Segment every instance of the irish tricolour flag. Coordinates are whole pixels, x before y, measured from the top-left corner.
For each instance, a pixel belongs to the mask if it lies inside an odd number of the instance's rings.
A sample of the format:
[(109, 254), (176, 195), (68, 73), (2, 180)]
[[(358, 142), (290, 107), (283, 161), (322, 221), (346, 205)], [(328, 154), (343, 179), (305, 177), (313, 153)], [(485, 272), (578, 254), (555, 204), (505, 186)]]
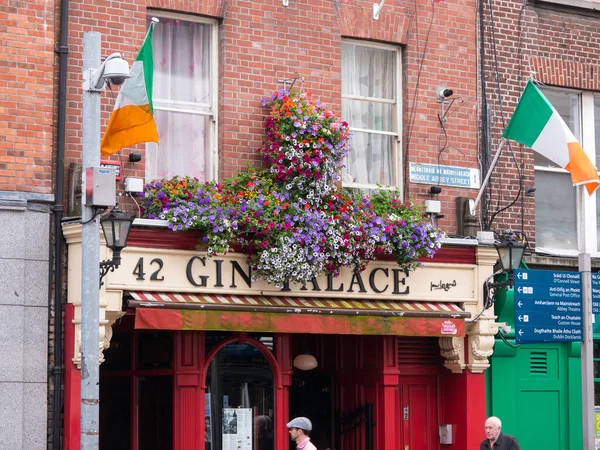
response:
[(596, 169), (571, 131), (556, 110), (538, 88), (529, 80), (512, 117), (503, 134), (504, 138), (511, 139), (527, 146), (571, 173), (573, 185), (584, 185), (590, 195), (600, 186), (600, 179)]
[(158, 142), (158, 135), (153, 115), (152, 97), (153, 75), (152, 33), (154, 22), (152, 22), (137, 58), (130, 70), (131, 78), (127, 79), (120, 90), (117, 99), (101, 144), (101, 154), (107, 156), (111, 155), (125, 147), (144, 142)]

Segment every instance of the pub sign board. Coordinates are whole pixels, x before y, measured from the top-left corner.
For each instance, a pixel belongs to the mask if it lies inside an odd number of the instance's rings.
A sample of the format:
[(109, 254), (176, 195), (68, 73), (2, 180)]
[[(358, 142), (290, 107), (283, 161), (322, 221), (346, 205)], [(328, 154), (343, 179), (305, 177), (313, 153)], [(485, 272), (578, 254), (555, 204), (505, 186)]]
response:
[(280, 287), (273, 286), (262, 280), (254, 280), (244, 254), (233, 253), (222, 256), (207, 257), (205, 252), (138, 248), (127, 248), (122, 252), (122, 263), (118, 270), (107, 275), (106, 282), (107, 289), (116, 290), (229, 294), (288, 296), (305, 296), (327, 298), (338, 297), (364, 299), (436, 301), (463, 302), (476, 302), (477, 266), (466, 264), (441, 264), (427, 263), (413, 272), (404, 272), (394, 261), (372, 261), (363, 272), (354, 272), (344, 267), (339, 277), (323, 275), (304, 285), (292, 284)]

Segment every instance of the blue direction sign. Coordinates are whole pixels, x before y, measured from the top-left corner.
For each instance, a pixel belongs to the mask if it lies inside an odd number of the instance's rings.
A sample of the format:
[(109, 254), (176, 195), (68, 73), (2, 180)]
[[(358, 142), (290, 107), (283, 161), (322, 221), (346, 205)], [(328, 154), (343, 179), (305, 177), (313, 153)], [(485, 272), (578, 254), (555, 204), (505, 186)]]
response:
[[(581, 341), (583, 336), (582, 318), (581, 281), (581, 274), (577, 272), (569, 272), (542, 270), (514, 270), (515, 325), (516, 343), (523, 343), (569, 341)], [(598, 283), (598, 301), (600, 304), (600, 277)]]
[(592, 285), (592, 314), (600, 314), (600, 273), (591, 273)]

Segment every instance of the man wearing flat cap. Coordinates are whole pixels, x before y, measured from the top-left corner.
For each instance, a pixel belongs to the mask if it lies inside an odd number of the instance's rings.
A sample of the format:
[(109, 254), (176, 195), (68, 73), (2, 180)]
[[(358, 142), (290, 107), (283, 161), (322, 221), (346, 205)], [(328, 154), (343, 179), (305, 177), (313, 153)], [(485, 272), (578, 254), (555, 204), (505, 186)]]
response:
[(295, 442), (297, 446), (297, 450), (317, 450), (316, 448), (310, 441), (309, 435), (312, 430), (312, 423), (308, 418), (304, 417), (297, 417), (290, 421), (287, 425), (291, 439)]

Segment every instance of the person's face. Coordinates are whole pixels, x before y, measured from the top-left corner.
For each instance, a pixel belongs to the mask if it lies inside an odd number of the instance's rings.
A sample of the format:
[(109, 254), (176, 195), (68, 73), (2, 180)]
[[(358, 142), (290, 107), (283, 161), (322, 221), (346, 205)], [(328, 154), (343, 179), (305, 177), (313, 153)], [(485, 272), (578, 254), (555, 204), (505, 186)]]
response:
[(297, 442), (298, 438), (302, 435), (302, 431), (300, 429), (294, 428), (290, 428), (289, 431), (290, 436), (292, 441)]
[(500, 428), (494, 423), (489, 421), (486, 421), (485, 425), (485, 429), (486, 437), (490, 440), (496, 440), (500, 432)]

